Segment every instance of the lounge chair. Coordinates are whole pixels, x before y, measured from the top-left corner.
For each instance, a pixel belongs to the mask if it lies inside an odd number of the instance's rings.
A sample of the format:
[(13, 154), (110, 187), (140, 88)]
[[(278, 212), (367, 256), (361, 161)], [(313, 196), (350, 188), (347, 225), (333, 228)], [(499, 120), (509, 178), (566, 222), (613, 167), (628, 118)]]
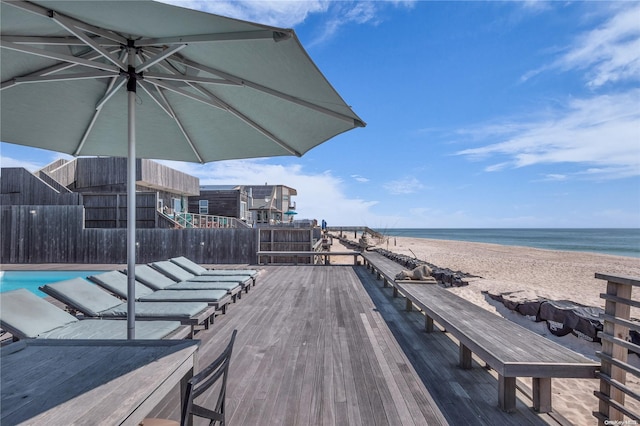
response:
[[(153, 267), (154, 264), (137, 266), (135, 271), (136, 279), (146, 285), (156, 290), (192, 290), (215, 289), (224, 289), (230, 294), (234, 302), (241, 297), (241, 291), (244, 289), (246, 293), (251, 286), (252, 278), (248, 276), (232, 276), (210, 277), (197, 277), (182, 269), (178, 266), (169, 262), (159, 264), (157, 268)], [(189, 279), (181, 280), (180, 276), (185, 278), (190, 277), (194, 278), (193, 280)], [(173, 269), (179, 269), (175, 272)]]
[[(136, 286), (136, 300), (143, 302), (204, 302), (225, 314), (227, 305), (231, 302), (231, 297), (226, 290), (217, 289), (195, 290), (162, 290), (156, 291), (135, 280)], [(89, 276), (88, 279), (122, 298), (126, 298), (128, 285), (127, 280), (127, 275), (118, 271), (111, 271), (105, 273)], [(136, 266), (136, 278), (137, 272), (140, 267)]]
[(233, 275), (211, 276), (201, 276), (195, 275), (184, 269), (171, 261), (161, 261), (151, 263), (148, 265), (181, 284), (186, 282), (191, 283), (200, 283), (205, 282), (210, 283), (214, 282), (218, 283), (223, 282), (238, 282), (246, 292), (255, 279), (247, 275)]
[[(128, 309), (127, 303), (103, 290), (99, 287), (81, 278), (76, 278), (68, 280), (52, 283), (39, 287), (40, 290), (60, 301), (72, 309), (89, 317), (108, 318), (126, 318)], [(196, 327), (201, 324), (207, 329), (214, 319), (216, 308), (203, 302), (143, 302), (135, 301), (135, 318), (142, 320), (166, 320), (179, 321), (184, 325), (191, 326), (191, 338), (194, 334)]]
[(169, 260), (191, 273), (198, 276), (210, 276), (233, 275), (248, 275), (255, 279), (260, 271), (253, 269), (207, 269), (187, 258), (183, 256), (172, 258)]
[[(2, 307), (0, 314), (0, 327), (10, 332), (17, 339), (35, 338), (56, 339), (127, 339), (127, 321), (122, 320), (96, 319), (87, 319), (81, 320), (57, 307), (24, 288), (11, 291), (0, 293), (0, 303)], [(189, 332), (188, 328), (183, 326), (177, 321), (136, 321), (135, 332), (136, 339), (184, 338)]]

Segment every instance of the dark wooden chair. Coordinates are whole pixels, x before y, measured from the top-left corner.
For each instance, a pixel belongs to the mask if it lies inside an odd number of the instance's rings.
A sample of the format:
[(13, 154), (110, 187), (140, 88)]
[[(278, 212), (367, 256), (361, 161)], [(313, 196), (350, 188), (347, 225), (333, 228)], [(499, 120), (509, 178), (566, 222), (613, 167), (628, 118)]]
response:
[[(227, 379), (230, 360), (235, 339), (238, 331), (234, 330), (227, 346), (217, 359), (188, 381), (183, 401), (180, 425), (185, 426), (190, 425), (192, 416), (204, 418), (210, 420), (209, 425), (225, 425), (225, 403)], [(195, 400), (209, 389), (221, 379), (219, 392), (216, 403), (213, 409), (205, 407), (196, 403)], [(177, 422), (163, 419), (153, 419), (149, 418), (144, 420), (140, 425), (147, 426), (170, 426), (177, 425)]]

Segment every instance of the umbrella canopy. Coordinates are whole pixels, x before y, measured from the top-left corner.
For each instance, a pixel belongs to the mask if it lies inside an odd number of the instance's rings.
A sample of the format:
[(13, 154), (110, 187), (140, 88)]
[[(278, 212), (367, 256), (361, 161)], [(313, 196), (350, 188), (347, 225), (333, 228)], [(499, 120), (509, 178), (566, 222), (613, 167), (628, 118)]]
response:
[[(166, 159), (197, 162), (288, 155), (300, 156), (312, 148), (336, 135), (364, 124), (332, 87), (305, 52), (293, 30), (265, 26), (149, 1), (2, 1), (0, 11), (1, 50), (0, 139), (6, 142), (37, 147), (75, 155), (101, 155), (129, 157), (128, 206), (135, 205), (135, 158)], [(135, 267), (135, 209), (128, 209), (128, 266), (131, 273)], [(131, 308), (128, 323), (133, 338), (134, 315)], [(133, 307), (133, 276), (130, 272), (130, 303)]]

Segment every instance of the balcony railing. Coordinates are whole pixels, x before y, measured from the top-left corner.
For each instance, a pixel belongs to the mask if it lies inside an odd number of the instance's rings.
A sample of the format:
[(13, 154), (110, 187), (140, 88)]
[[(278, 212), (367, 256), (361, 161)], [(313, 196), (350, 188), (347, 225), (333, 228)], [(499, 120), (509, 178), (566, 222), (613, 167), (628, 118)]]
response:
[(233, 217), (229, 217), (212, 215), (206, 215), (182, 212), (183, 213), (163, 214), (173, 221), (178, 226), (184, 228), (237, 228), (237, 219)]

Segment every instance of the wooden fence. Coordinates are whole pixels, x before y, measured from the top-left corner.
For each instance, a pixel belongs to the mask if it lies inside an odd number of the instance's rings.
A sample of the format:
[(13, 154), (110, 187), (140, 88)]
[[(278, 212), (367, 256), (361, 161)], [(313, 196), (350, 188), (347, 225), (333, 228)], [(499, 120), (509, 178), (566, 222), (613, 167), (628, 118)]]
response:
[[(83, 206), (2, 206), (0, 210), (0, 249), (0, 263), (98, 263), (115, 264), (126, 263), (126, 229), (89, 229), (84, 226), (85, 219)], [(161, 229), (136, 229), (137, 263), (145, 263), (177, 256), (186, 256), (199, 263), (212, 264), (257, 264), (257, 251), (262, 246), (271, 251), (275, 246), (284, 251), (311, 250), (311, 243), (320, 231), (308, 229), (221, 228)]]
[[(85, 193), (83, 196), (83, 203), (85, 210), (85, 228), (127, 228), (127, 193)], [(158, 228), (157, 200), (158, 197), (156, 192), (136, 192), (136, 228)]]
[[(262, 228), (258, 228), (259, 234), (259, 250), (261, 253), (266, 252), (310, 252), (315, 251), (315, 245), (320, 237), (320, 229), (316, 228), (301, 229), (293, 228), (272, 227)], [(271, 264), (312, 263), (312, 258), (310, 257), (299, 259), (293, 256), (273, 255), (275, 256), (269, 256)]]
[(625, 402), (626, 397), (640, 402), (640, 394), (627, 385), (627, 373), (635, 376), (634, 383), (640, 376), (640, 370), (628, 363), (628, 352), (632, 351), (640, 355), (640, 346), (629, 341), (630, 330), (640, 333), (640, 324), (636, 321), (630, 321), (630, 306), (640, 307), (640, 302), (632, 299), (632, 287), (640, 287), (640, 278), (621, 277), (596, 273), (596, 278), (607, 280), (607, 292), (600, 295), (605, 301), (604, 325), (603, 330), (599, 335), (602, 341), (602, 351), (597, 353), (601, 361), (601, 369), (598, 375), (600, 379), (600, 389), (594, 393), (599, 400), (599, 411), (592, 413), (598, 420), (599, 426), (609, 425), (636, 424), (640, 421), (640, 413), (632, 411)]

